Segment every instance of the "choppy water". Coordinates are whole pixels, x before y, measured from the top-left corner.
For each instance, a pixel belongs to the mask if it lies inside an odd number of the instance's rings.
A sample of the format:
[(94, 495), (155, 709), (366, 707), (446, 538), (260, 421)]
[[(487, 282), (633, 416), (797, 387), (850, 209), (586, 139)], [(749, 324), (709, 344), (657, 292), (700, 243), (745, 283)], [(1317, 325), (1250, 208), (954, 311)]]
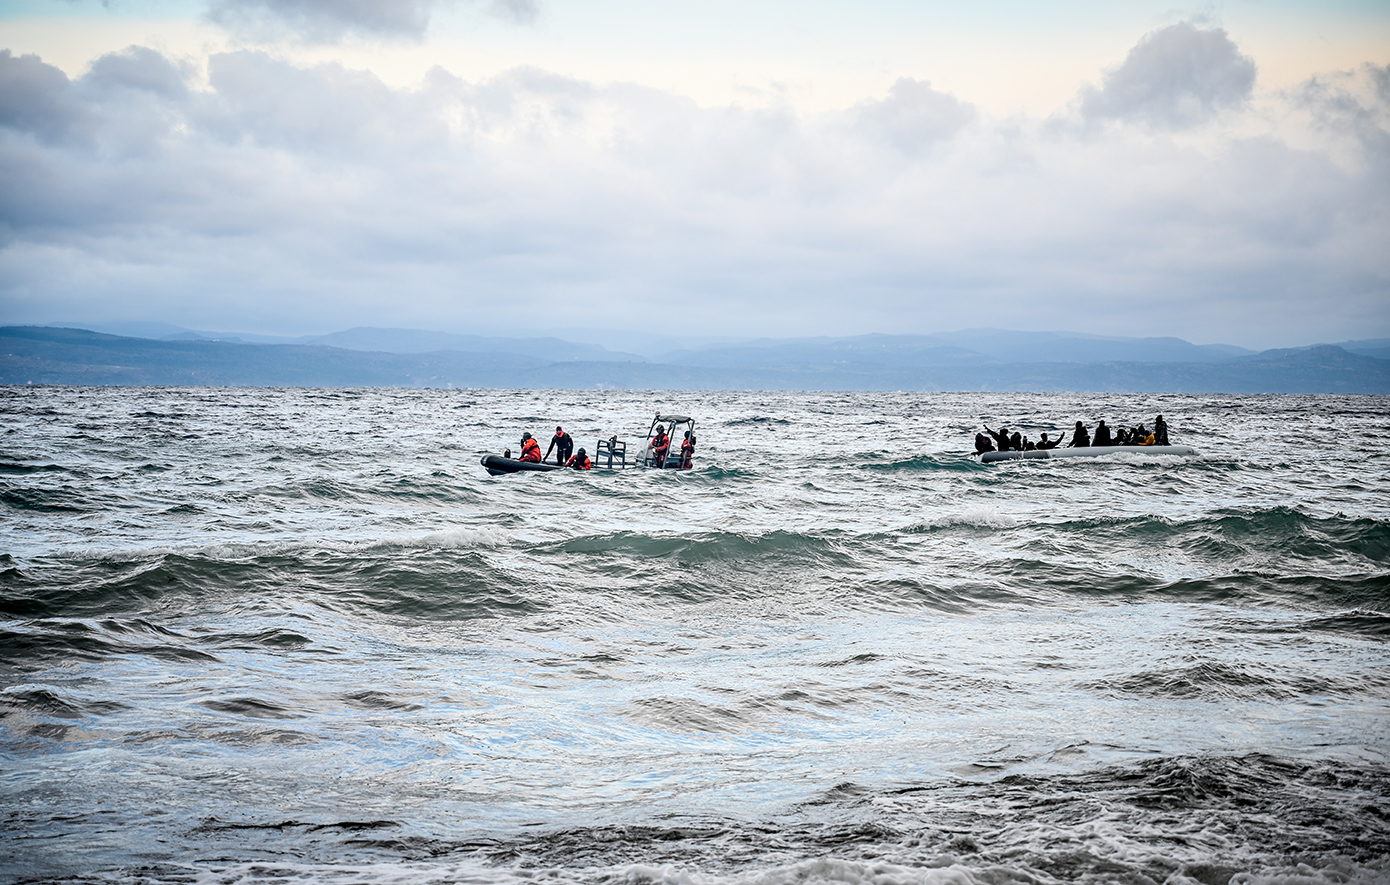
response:
[[(1386, 882), (1390, 868), (1390, 398), (1278, 397), (0, 388), (0, 875), (5, 879), (236, 883), (663, 883)], [(658, 407), (698, 418), (697, 469), (486, 477), (478, 457), (563, 422), (582, 446), (613, 433), (636, 436)], [(1203, 457), (980, 464), (965, 456), (979, 421), (1064, 430), (1075, 420), (1146, 421), (1158, 412)]]

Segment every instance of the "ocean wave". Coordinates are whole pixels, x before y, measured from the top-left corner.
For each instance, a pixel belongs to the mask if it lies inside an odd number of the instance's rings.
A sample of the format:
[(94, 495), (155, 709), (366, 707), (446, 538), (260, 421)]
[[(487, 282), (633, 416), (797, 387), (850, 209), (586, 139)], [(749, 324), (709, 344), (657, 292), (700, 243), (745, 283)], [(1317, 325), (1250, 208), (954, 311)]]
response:
[(950, 453), (926, 454), (883, 462), (868, 461), (857, 466), (861, 469), (875, 471), (909, 472), (914, 471), (923, 471), (980, 472), (989, 470), (992, 465), (983, 464), (969, 454), (963, 452), (959, 454)]

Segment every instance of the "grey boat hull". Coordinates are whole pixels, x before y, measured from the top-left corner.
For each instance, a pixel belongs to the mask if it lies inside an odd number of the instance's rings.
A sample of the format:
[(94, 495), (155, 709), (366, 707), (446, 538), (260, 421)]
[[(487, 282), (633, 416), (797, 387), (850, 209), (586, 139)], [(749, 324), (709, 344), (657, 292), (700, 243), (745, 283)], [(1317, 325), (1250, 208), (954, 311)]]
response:
[(1113, 446), (1062, 448), (1046, 450), (1024, 451), (986, 452), (982, 454), (980, 460), (984, 463), (1012, 460), (1042, 460), (1096, 457), (1111, 455), (1147, 455), (1194, 456), (1198, 453), (1193, 447), (1182, 445), (1170, 445), (1166, 446)]

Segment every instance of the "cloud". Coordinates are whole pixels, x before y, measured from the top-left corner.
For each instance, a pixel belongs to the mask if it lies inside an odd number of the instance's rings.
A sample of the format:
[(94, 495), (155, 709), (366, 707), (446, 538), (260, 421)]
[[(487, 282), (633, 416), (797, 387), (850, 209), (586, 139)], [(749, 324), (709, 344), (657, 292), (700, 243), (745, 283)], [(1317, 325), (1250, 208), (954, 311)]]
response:
[(302, 39), (312, 42), (336, 42), (348, 34), (394, 37), (421, 38), (428, 26), (431, 8), (437, 0), (215, 0), (209, 8), (208, 17), (216, 23), (234, 31), (257, 34), (268, 34), (280, 29), (287, 29)]
[(673, 315), (687, 333), (773, 335), (936, 330), (990, 324), (1280, 343), (1386, 334), (1390, 178), (1352, 120), (1384, 121), (1376, 68), (1316, 90), (1270, 98), (1274, 111), (1248, 116), (1237, 137), (1221, 126), (1178, 139), (1156, 138), (1147, 126), (1072, 130), (1025, 118), (994, 119), (923, 81), (900, 79), (885, 95), (826, 115), (801, 114), (788, 107), (704, 107), (682, 95), (632, 84), (601, 84), (527, 67), (471, 83), (436, 67), (413, 89), (338, 64), (306, 65), (251, 50), (207, 57), (207, 84), (155, 50), (133, 48), (101, 58), (75, 81), (33, 56), (0, 55), (0, 321), (155, 319), (195, 327), (309, 333), (360, 324), (495, 332), (596, 325), (669, 330)]
[[(421, 40), (428, 29), (432, 12), (436, 7), (471, 0), (213, 0), (207, 14), (211, 21), (241, 35), (272, 42), (287, 32), (295, 38), (308, 43), (336, 43), (349, 36), (389, 39)], [(539, 0), (492, 0), (486, 12), (499, 18), (521, 24), (533, 23), (539, 13)]]
[(951, 138), (976, 117), (976, 109), (951, 95), (934, 90), (929, 82), (901, 77), (891, 86), (887, 99), (861, 103), (856, 109), (855, 115), (857, 124), (868, 132), (886, 138), (905, 153), (918, 154), (937, 142)]
[(71, 95), (69, 77), (59, 69), (46, 64), (36, 55), (13, 56), (9, 50), (0, 50), (0, 126), (31, 133), (48, 142), (64, 141), (78, 134), (87, 124), (87, 109)]
[(1221, 110), (1239, 106), (1251, 96), (1257, 72), (1254, 60), (1242, 54), (1223, 29), (1202, 29), (1184, 22), (1148, 34), (1131, 50), (1123, 63), (1105, 76), (1101, 87), (1087, 86), (1080, 95), (1079, 105), (1082, 116), (1091, 121), (1116, 120), (1141, 122), (1164, 128), (1184, 128), (1205, 122)]

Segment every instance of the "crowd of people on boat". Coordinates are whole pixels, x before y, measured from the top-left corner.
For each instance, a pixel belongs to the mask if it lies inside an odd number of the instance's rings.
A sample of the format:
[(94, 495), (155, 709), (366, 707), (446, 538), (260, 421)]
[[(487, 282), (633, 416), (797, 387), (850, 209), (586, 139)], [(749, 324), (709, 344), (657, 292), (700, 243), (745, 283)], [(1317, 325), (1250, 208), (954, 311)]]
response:
[[(579, 470), (591, 470), (593, 465), (584, 447), (579, 447), (575, 453), (572, 437), (558, 424), (546, 450), (543, 455), (538, 443), (530, 432), (524, 432), (521, 439), (519, 461), (533, 463), (546, 463), (554, 451), (556, 464)], [(663, 424), (658, 424), (649, 445), (653, 465), (658, 468), (665, 467), (671, 444), (670, 437)], [(679, 467), (686, 470), (692, 467), (695, 438), (691, 431), (686, 431), (679, 450)], [(505, 449), (504, 457), (511, 458), (511, 449)]]
[(1018, 431), (1011, 433), (1005, 425), (996, 431), (983, 424), (985, 432), (975, 434), (975, 455), (996, 451), (1026, 451), (1054, 449), (1060, 447), (1159, 446), (1169, 446), (1168, 427), (1161, 414), (1154, 419), (1152, 431), (1142, 423), (1113, 430), (1103, 420), (1099, 420), (1093, 435), (1081, 420), (1076, 422), (1070, 442), (1065, 442), (1066, 432), (1062, 432), (1053, 440), (1047, 432), (1041, 432), (1039, 440), (1034, 441)]

